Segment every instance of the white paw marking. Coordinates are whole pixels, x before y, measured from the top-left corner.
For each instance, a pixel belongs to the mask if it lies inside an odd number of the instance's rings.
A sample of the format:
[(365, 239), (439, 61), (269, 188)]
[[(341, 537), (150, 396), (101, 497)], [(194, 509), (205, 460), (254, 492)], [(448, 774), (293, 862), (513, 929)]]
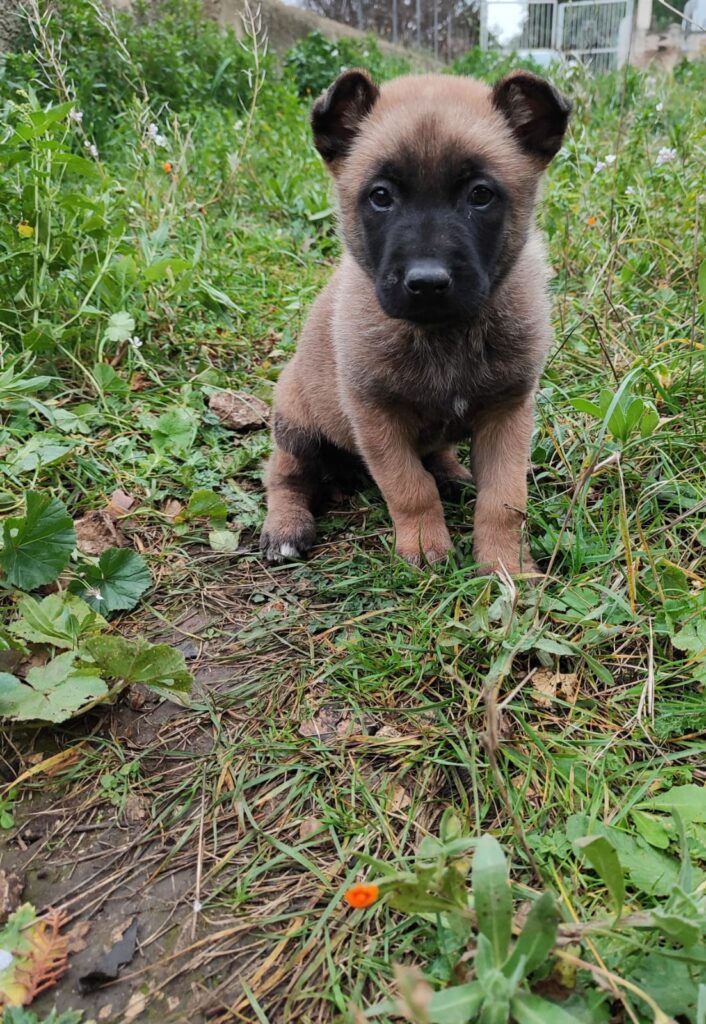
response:
[(300, 553), (297, 547), (289, 543), (283, 543), (279, 546), (278, 553), (285, 558), (300, 558)]

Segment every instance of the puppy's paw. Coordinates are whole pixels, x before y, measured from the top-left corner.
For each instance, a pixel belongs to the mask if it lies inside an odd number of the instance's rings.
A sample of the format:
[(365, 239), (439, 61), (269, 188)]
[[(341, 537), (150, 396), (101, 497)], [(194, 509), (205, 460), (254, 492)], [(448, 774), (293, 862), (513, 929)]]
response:
[(297, 512), (284, 515), (268, 515), (260, 537), (260, 550), (268, 561), (277, 563), (290, 560), (305, 559), (314, 543), (316, 535), (314, 517), (308, 512), (297, 510)]
[(502, 554), (496, 554), (489, 557), (483, 557), (476, 553), (475, 558), (479, 564), (475, 572), (476, 576), (503, 575), (508, 574), (513, 577), (519, 577), (533, 583), (544, 576), (534, 561), (528, 554), (520, 559), (517, 554), (506, 554), (504, 558)]
[(410, 564), (419, 567), (425, 564), (434, 564), (444, 560), (455, 551), (445, 524), (441, 523), (432, 527), (427, 525), (421, 529), (400, 531), (397, 536), (396, 549), (398, 555)]

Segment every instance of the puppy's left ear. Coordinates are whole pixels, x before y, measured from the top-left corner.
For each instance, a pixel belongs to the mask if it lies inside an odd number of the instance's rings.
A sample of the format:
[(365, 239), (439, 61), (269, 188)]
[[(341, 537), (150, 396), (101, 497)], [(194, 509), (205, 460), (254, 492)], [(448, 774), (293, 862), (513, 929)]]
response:
[(311, 115), (311, 123), (316, 147), (329, 166), (346, 155), (360, 129), (362, 120), (372, 109), (379, 95), (379, 90), (368, 73), (360, 68), (343, 72), (314, 104)]
[(522, 148), (546, 165), (551, 161), (561, 146), (571, 111), (571, 102), (544, 79), (529, 72), (518, 70), (507, 75), (494, 86), (492, 97), (493, 104), (505, 117)]

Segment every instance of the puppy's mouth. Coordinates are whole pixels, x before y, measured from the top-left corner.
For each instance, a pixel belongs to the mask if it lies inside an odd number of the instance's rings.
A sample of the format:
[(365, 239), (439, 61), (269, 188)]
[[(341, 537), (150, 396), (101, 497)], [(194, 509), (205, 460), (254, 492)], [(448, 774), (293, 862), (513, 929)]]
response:
[(383, 312), (391, 318), (423, 326), (445, 326), (464, 323), (478, 315), (487, 298), (487, 294), (483, 293), (478, 289), (470, 289), (460, 292), (455, 287), (446, 291), (441, 295), (411, 295), (399, 285), (398, 280), (392, 281), (388, 279), (378, 283), (376, 290), (377, 299)]

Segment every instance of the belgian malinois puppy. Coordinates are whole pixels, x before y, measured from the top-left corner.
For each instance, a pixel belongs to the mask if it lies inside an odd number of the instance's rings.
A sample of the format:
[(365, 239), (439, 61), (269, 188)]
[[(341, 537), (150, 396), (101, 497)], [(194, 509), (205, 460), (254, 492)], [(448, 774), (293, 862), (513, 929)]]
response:
[(261, 538), (261, 549), (269, 560), (304, 557), (315, 541), (314, 507), (323, 485), (359, 459), (381, 489), (394, 524), (397, 552), (410, 563), (437, 562), (453, 551), (439, 495), (470, 482), (471, 474), (456, 459), (454, 444), (469, 436), (472, 442), (472, 472), (477, 491), (473, 553), (482, 571), (536, 572), (522, 541), (534, 396), (551, 337), (545, 252), (533, 220), (538, 186), (545, 169), (561, 146), (571, 104), (545, 80), (520, 70), (491, 87), (470, 78), (431, 75), (399, 78), (378, 89), (365, 70), (345, 71), (314, 105), (311, 118), (315, 144), (335, 181), (344, 250), (339, 266), (313, 305), (296, 353), (278, 381), (274, 409), (274, 451), (267, 470), (268, 511)]

